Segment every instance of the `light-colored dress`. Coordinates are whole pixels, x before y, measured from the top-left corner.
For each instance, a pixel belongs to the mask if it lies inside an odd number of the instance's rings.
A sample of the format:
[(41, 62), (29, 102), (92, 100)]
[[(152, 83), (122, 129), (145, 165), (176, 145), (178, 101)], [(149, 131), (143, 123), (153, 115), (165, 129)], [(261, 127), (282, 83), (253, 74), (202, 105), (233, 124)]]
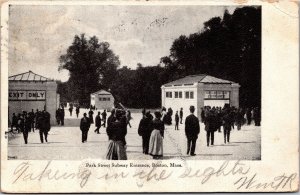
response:
[(151, 134), (149, 144), (149, 154), (153, 156), (163, 156), (163, 142), (164, 130), (164, 126), (163, 122), (159, 119), (156, 119), (153, 121), (153, 125), (154, 129)]

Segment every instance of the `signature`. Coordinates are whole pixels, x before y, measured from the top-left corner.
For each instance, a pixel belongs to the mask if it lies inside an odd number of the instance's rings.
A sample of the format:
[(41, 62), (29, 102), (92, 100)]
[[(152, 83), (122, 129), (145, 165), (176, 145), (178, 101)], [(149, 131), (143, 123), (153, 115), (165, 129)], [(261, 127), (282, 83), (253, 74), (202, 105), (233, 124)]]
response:
[[(108, 180), (127, 179), (134, 178), (138, 187), (143, 187), (145, 182), (158, 181), (170, 179), (199, 179), (201, 184), (203, 185), (217, 177), (221, 177), (234, 176), (233, 184), (237, 190), (248, 189), (268, 189), (272, 190), (285, 189), (289, 188), (291, 191), (294, 180), (298, 177), (296, 173), (288, 174), (285, 173), (275, 177), (271, 178), (271, 180), (262, 182), (257, 173), (251, 173), (251, 167), (239, 161), (224, 161), (218, 166), (214, 167), (212, 166), (201, 169), (194, 169), (187, 166), (180, 172), (177, 168), (175, 173), (173, 169), (152, 167), (152, 168), (137, 169), (134, 171), (130, 171), (130, 169), (124, 169), (120, 172), (113, 169), (101, 169), (101, 176), (95, 169), (92, 173), (91, 169), (79, 167), (77, 171), (72, 170), (72, 171), (65, 170), (63, 171), (57, 168), (52, 168), (52, 161), (48, 161), (42, 169), (37, 169), (34, 165), (29, 162), (22, 162), (14, 169), (12, 184), (20, 182), (35, 181), (39, 182), (43, 180), (78, 180), (81, 188), (85, 187), (92, 175), (94, 179), (103, 180)], [(103, 172), (103, 170), (107, 170), (107, 172)]]

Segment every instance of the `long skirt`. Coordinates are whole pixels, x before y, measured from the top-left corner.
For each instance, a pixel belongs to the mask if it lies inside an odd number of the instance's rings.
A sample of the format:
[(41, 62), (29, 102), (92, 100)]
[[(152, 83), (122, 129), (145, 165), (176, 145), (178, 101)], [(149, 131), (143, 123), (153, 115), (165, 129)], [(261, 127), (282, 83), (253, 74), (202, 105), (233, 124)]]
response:
[(155, 156), (163, 156), (163, 139), (161, 135), (159, 130), (153, 130), (151, 134), (151, 135), (149, 143), (149, 154)]
[(114, 141), (110, 140), (106, 157), (107, 160), (127, 160), (126, 150), (122, 141)]

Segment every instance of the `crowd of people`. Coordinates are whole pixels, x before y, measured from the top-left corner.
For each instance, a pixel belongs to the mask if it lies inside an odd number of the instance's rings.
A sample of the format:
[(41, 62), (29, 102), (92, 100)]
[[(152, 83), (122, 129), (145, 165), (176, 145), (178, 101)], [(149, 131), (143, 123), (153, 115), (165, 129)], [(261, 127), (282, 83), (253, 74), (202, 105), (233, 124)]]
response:
[[(195, 110), (195, 106), (190, 106), (189, 110), (190, 112), (185, 119), (185, 134), (187, 142), (187, 155), (195, 156), (196, 144), (200, 130), (200, 122), (204, 123), (206, 135), (206, 142), (207, 146), (214, 145), (215, 132), (221, 132), (223, 129), (224, 141), (225, 144), (230, 142), (230, 131), (236, 127), (239, 131), (243, 125), (250, 125), (253, 119), (256, 126), (260, 126), (260, 112), (259, 108), (250, 108), (246, 109), (227, 106), (222, 107), (214, 107), (206, 106), (201, 109), (200, 119), (194, 114)], [(98, 111), (94, 119), (94, 113), (95, 109), (90, 108), (89, 112), (84, 114), (80, 121), (80, 129), (82, 133), (82, 143), (87, 142), (88, 134), (91, 124), (95, 123), (95, 133), (100, 134), (100, 127), (105, 127), (109, 142), (106, 159), (115, 160), (127, 160), (126, 147), (126, 143), (127, 127), (131, 128), (130, 120), (133, 120), (130, 110), (124, 109), (113, 109), (110, 113), (110, 115), (107, 119), (107, 112), (105, 109), (102, 113)], [(162, 110), (155, 111), (153, 116), (150, 111), (142, 110), (142, 118), (139, 123), (137, 131), (138, 135), (142, 137), (142, 148), (143, 154), (150, 155), (155, 159), (159, 159), (163, 157), (163, 145), (165, 125), (171, 125), (173, 112), (172, 108), (162, 108)], [(11, 128), (12, 132), (16, 131), (23, 134), (25, 144), (28, 144), (28, 132), (38, 129), (39, 131), (41, 143), (45, 141), (48, 142), (48, 133), (50, 130), (50, 114), (46, 111), (33, 110), (29, 112), (24, 111), (18, 114), (13, 113)], [(65, 108), (62, 104), (56, 112), (57, 125), (64, 125)], [(184, 114), (182, 108), (175, 113), (175, 130), (179, 130), (179, 123), (182, 124)], [(79, 115), (79, 106), (76, 106), (76, 114)], [(72, 114), (72, 109), (69, 109), (71, 116)]]
[(11, 127), (10, 132), (15, 133), (15, 132), (24, 134), (23, 135), (23, 136), (25, 144), (29, 143), (28, 142), (28, 135), (30, 131), (35, 132), (35, 128), (39, 130), (40, 139), (41, 143), (43, 143), (45, 138), (46, 143), (47, 141), (48, 143), (48, 131), (49, 133), (51, 127), (50, 124), (50, 114), (46, 110), (40, 111), (37, 109), (35, 113), (33, 109), (32, 108), (31, 112), (23, 111), (22, 113), (18, 113), (17, 115), (13, 112), (11, 123)]

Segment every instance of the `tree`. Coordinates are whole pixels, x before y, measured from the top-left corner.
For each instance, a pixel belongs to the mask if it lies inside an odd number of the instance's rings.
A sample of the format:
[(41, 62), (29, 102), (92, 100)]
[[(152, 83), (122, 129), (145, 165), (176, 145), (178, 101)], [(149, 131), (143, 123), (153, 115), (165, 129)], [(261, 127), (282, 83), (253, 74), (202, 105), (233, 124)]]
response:
[(67, 49), (67, 53), (59, 57), (59, 62), (60, 60), (59, 70), (65, 69), (69, 71), (70, 76), (68, 82), (68, 88), (72, 87), (72, 89), (68, 91), (70, 96), (68, 99), (74, 100), (78, 100), (80, 104), (89, 104), (90, 100), (90, 94), (100, 89), (109, 89), (111, 81), (115, 76), (117, 69), (120, 64), (119, 59), (113, 52), (109, 47), (110, 47), (109, 43), (105, 42), (99, 42), (98, 38), (94, 36), (87, 40), (84, 34), (79, 35), (81, 36), (75, 35), (72, 45)]

